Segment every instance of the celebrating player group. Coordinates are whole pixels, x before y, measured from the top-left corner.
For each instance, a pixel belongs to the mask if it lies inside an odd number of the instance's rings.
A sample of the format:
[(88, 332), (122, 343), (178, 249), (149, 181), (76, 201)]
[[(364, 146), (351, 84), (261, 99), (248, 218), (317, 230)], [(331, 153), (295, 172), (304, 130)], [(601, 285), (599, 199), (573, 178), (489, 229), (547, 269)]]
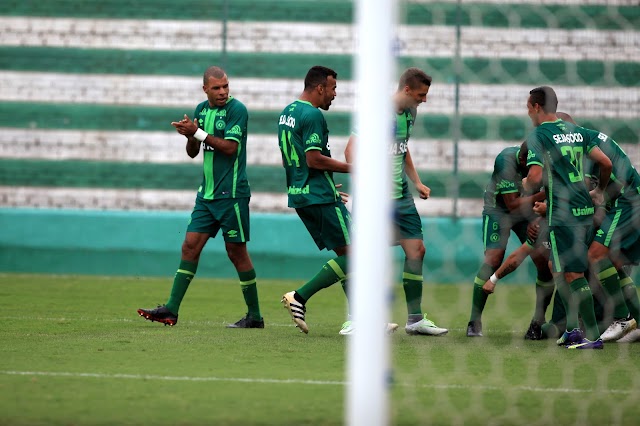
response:
[[(530, 257), (536, 268), (534, 313), (524, 339), (537, 340), (556, 338), (559, 346), (571, 349), (602, 349), (605, 342), (640, 342), (640, 330), (635, 327), (640, 314), (640, 303), (630, 269), (640, 261), (640, 214), (640, 176), (617, 142), (599, 131), (577, 125), (568, 113), (557, 112), (558, 99), (552, 87), (542, 86), (523, 94), (522, 109), (527, 111), (534, 128), (520, 145), (503, 149), (496, 158), (492, 175), (485, 189), (482, 219), (484, 259), (473, 281), (472, 308), (465, 334), (469, 337), (483, 337), (482, 318), (488, 297), (499, 290), (498, 282)], [(247, 175), (247, 107), (229, 94), (229, 81), (225, 71), (213, 65), (203, 75), (203, 90), (208, 99), (196, 106), (194, 116), (170, 123), (186, 140), (186, 153), (193, 158), (203, 151), (203, 177), (182, 247), (182, 254), (167, 303), (152, 309), (138, 309), (139, 316), (171, 326), (177, 324), (179, 306), (195, 274), (204, 245), (221, 231), (229, 259), (235, 267), (246, 306), (246, 314), (229, 328), (265, 328), (258, 298), (256, 274), (246, 244), (250, 239), (249, 201), (250, 193)], [(278, 118), (274, 149), (280, 148), (289, 208), (294, 209), (318, 248), (336, 253), (304, 285), (283, 295), (281, 301), (299, 331), (309, 333), (306, 312), (312, 295), (338, 282), (348, 295), (351, 214), (345, 205), (349, 195), (340, 191), (332, 175), (351, 171), (355, 143), (366, 149), (366, 141), (357, 140), (358, 129), (353, 128), (342, 161), (331, 155), (328, 125), (321, 110), (327, 111), (337, 95), (337, 72), (324, 66), (312, 66), (307, 73), (300, 96), (284, 107)], [(395, 238), (405, 255), (402, 283), (408, 309), (404, 330), (411, 336), (444, 336), (448, 330), (435, 324), (423, 310), (423, 268), (425, 253), (422, 224), (415, 202), (428, 202), (432, 190), (422, 182), (411, 155), (410, 140), (419, 105), (426, 102), (433, 78), (419, 68), (408, 68), (401, 74), (396, 91), (387, 100), (393, 105), (393, 134), (389, 137)], [(342, 335), (357, 333), (358, 325), (348, 316), (338, 332)], [(507, 256), (507, 244), (512, 230), (522, 245)], [(395, 322), (377, 325), (391, 334), (400, 326)], [(545, 311), (553, 305), (549, 322)]]

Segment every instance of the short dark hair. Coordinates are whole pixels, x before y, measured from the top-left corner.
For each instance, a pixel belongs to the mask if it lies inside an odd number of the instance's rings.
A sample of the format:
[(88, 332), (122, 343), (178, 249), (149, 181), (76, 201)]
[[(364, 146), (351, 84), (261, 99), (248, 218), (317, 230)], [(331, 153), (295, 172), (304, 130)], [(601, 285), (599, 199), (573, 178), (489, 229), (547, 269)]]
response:
[(528, 155), (528, 145), (526, 140), (522, 142), (518, 151), (518, 160), (519, 166), (526, 167), (526, 162)]
[(422, 70), (416, 67), (411, 67), (404, 71), (401, 76), (399, 80), (398, 89), (401, 89), (408, 85), (412, 89), (416, 89), (418, 85), (423, 84), (427, 86), (430, 86), (432, 82), (432, 77), (428, 75)]
[(203, 77), (203, 84), (206, 85), (210, 77), (217, 78), (215, 79), (220, 79), (224, 77), (226, 75), (225, 71), (221, 68), (217, 66), (211, 66), (206, 69), (204, 74)]
[(314, 66), (308, 71), (304, 81), (304, 90), (310, 90), (320, 85), (325, 85), (328, 77), (331, 76), (335, 79), (337, 79), (337, 73), (333, 70), (327, 67), (322, 66)]
[(530, 94), (530, 103), (533, 105), (537, 104), (541, 106), (544, 112), (549, 113), (555, 113), (557, 110), (558, 100), (555, 91), (551, 87), (547, 86), (542, 86), (533, 89), (529, 92)]

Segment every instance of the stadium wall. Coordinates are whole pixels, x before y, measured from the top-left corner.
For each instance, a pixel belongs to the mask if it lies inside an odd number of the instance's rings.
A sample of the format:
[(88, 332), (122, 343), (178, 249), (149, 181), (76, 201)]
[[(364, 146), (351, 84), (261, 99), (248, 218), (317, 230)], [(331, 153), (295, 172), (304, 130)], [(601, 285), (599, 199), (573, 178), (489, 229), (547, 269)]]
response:
[[(0, 271), (7, 272), (128, 276), (173, 276), (178, 265), (181, 245), (189, 216), (188, 212), (162, 211), (154, 212), (98, 211), (46, 209), (20, 209), (4, 208), (0, 213)], [(251, 220), (251, 240), (249, 250), (260, 278), (308, 280), (331, 255), (325, 251), (318, 251), (299, 219), (294, 214), (254, 213)], [(482, 258), (481, 221), (475, 218), (423, 218), (423, 225), (426, 237), (425, 282), (449, 283), (472, 282)], [(197, 275), (203, 277), (238, 278), (226, 255), (221, 237), (209, 241), (202, 255)], [(504, 281), (518, 283), (532, 282), (535, 275), (528, 261), (525, 266)], [(394, 255), (396, 267), (401, 268), (403, 259), (401, 249), (395, 248)], [(517, 241), (510, 241), (511, 248), (515, 248)]]
[[(221, 65), (229, 73), (231, 94), (247, 105), (250, 117), (247, 151), (253, 212), (284, 213), (287, 209), (280, 155), (274, 130), (280, 110), (299, 95), (305, 73), (312, 64), (331, 66), (339, 75), (338, 94), (327, 115), (333, 157), (341, 158), (352, 127), (351, 117), (358, 102), (353, 71), (357, 43), (353, 24), (354, 2), (349, 0), (106, 0), (86, 2), (67, 0), (5, 0), (0, 11), (0, 207), (105, 210), (189, 210), (199, 181), (201, 159), (192, 159), (184, 154), (184, 140), (168, 123), (190, 113), (202, 99), (202, 74), (207, 65)], [(483, 190), (497, 154), (505, 147), (520, 144), (532, 127), (524, 106), (529, 89), (543, 84), (555, 87), (563, 109), (581, 124), (605, 132), (622, 146), (636, 165), (640, 163), (640, 122), (637, 107), (640, 97), (640, 15), (637, 0), (404, 0), (399, 2), (397, 35), (394, 43), (398, 72), (408, 66), (419, 66), (434, 76), (427, 105), (420, 107), (411, 140), (411, 154), (422, 180), (433, 189), (429, 202), (416, 204), (421, 216), (481, 217)]]

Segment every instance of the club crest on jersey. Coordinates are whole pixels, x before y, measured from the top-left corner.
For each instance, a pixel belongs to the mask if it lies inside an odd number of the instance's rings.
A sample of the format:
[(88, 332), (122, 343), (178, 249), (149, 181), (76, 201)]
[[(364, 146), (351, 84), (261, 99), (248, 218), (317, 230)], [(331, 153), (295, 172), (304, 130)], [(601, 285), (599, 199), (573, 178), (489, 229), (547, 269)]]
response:
[(498, 190), (515, 189), (516, 187), (515, 183), (511, 181), (506, 180), (502, 180), (496, 185), (496, 189)]
[(320, 137), (317, 133), (313, 133), (305, 143), (305, 145), (317, 144), (322, 141), (321, 140)]
[(226, 125), (225, 121), (221, 120), (217, 120), (215, 124), (216, 129), (221, 130), (223, 130), (226, 126)]
[(243, 133), (241, 128), (239, 125), (235, 125), (227, 132), (230, 134), (241, 136)]

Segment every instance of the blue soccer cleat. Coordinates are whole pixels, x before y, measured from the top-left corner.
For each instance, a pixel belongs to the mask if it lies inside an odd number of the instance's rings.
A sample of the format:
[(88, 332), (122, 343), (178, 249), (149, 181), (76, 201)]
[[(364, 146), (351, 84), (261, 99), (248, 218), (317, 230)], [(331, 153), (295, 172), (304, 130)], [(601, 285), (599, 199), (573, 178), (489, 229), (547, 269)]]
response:
[(583, 340), (579, 342), (572, 345), (568, 345), (566, 349), (603, 349), (604, 347), (603, 341), (600, 339), (594, 340), (596, 341), (591, 341), (585, 338)]
[(582, 331), (577, 328), (569, 332), (565, 331), (561, 337), (557, 341), (557, 345), (562, 346), (568, 346), (577, 343), (581, 342), (583, 339)]

